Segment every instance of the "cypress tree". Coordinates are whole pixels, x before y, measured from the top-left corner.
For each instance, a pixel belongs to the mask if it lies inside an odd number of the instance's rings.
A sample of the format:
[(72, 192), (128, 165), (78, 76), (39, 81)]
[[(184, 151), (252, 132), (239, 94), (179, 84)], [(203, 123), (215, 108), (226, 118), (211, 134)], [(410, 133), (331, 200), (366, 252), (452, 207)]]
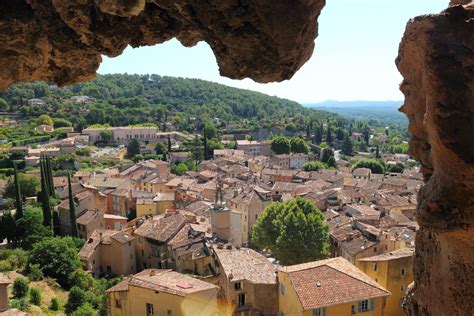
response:
[(170, 135), (168, 135), (167, 142), (168, 149), (168, 153), (171, 153), (172, 149), (172, 145)]
[(204, 140), (203, 138), (204, 150), (204, 160), (209, 160), (209, 151), (208, 149), (207, 134), (205, 126), (203, 129), (203, 134)]
[(50, 193), (48, 183), (48, 174), (47, 167), (48, 161), (44, 159), (40, 159), (41, 182), (41, 201), (43, 213), (43, 225), (52, 229), (52, 214), (50, 202)]
[(333, 141), (332, 136), (331, 128), (329, 124), (328, 125), (326, 139), (327, 144), (330, 145), (331, 145)]
[(79, 237), (77, 228), (75, 204), (73, 198), (73, 194), (72, 190), (71, 179), (69, 171), (68, 171), (67, 175), (68, 179), (68, 183), (69, 213), (71, 229), (71, 236), (75, 237)]
[(380, 158), (379, 147), (379, 145), (376, 146), (375, 158)]
[(47, 178), (49, 186), (49, 196), (54, 196), (55, 190), (54, 185), (54, 181), (52, 171), (51, 163), (51, 159), (50, 157), (46, 157), (46, 162)]
[(343, 154), (348, 155), (352, 155), (353, 147), (351, 140), (348, 135), (349, 134), (345, 134), (342, 146), (342, 150), (341, 150)]
[(15, 161), (13, 162), (14, 170), (14, 174), (15, 194), (16, 209), (15, 218), (19, 219), (24, 216), (23, 215), (23, 204), (21, 190), (19, 182), (17, 165)]

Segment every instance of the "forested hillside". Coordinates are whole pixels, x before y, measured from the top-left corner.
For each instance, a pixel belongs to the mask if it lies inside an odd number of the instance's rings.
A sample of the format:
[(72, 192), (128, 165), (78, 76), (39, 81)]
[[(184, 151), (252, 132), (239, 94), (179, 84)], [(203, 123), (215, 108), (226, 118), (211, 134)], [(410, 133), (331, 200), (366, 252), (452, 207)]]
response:
[[(161, 127), (164, 122), (172, 122), (177, 129), (190, 131), (201, 128), (203, 121), (218, 118), (224, 127), (247, 129), (276, 126), (286, 126), (290, 118), (296, 124), (303, 123), (309, 117), (319, 121), (336, 118), (336, 115), (323, 111), (308, 109), (295, 102), (251, 91), (234, 88), (202, 80), (147, 75), (110, 74), (112, 75), (100, 75), (94, 80), (60, 89), (42, 82), (38, 82), (19, 84), (11, 87), (0, 95), (0, 110), (11, 112), (19, 111), (26, 116), (33, 117), (45, 114), (70, 120), (79, 129), (94, 124), (109, 124), (113, 126), (150, 123), (156, 124)], [(88, 103), (72, 102), (71, 97), (82, 95), (92, 98)], [(33, 98), (40, 98), (45, 101), (47, 105), (32, 105), (27, 102)]]

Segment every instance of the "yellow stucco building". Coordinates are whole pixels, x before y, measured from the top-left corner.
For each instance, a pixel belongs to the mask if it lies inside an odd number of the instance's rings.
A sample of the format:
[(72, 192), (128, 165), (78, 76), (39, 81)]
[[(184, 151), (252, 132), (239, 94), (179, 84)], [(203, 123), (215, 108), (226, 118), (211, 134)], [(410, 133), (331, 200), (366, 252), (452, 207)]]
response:
[(136, 207), (137, 217), (142, 217), (146, 215), (156, 215), (165, 213), (167, 209), (174, 209), (175, 197), (174, 193), (157, 193), (154, 198), (149, 198), (137, 199)]
[(114, 316), (144, 316), (163, 315), (167, 316), (184, 315), (194, 316), (197, 315), (217, 315), (217, 294), (218, 288), (214, 285), (171, 270), (152, 269), (148, 269), (126, 279), (115, 286), (107, 290), (107, 300), (109, 315)]
[(291, 266), (283, 267), (278, 271), (279, 287), (279, 315), (337, 316), (344, 315), (385, 316), (385, 301), (391, 293), (377, 283), (342, 257), (328, 259)]
[(378, 283), (389, 290), (391, 294), (386, 303), (386, 316), (400, 316), (405, 315), (401, 307), (400, 301), (405, 294), (407, 288), (410, 283), (413, 282), (413, 263), (414, 249), (410, 248), (405, 248), (384, 254), (361, 259), (359, 259), (356, 265), (370, 277)]

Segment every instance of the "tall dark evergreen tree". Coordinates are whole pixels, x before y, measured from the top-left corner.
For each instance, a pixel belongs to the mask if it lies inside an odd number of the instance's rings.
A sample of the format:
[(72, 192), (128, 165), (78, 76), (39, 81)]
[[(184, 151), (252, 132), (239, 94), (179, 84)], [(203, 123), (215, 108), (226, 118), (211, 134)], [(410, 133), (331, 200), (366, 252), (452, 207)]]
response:
[(168, 153), (171, 153), (172, 149), (172, 145), (170, 135), (168, 135), (167, 140)]
[(380, 158), (379, 147), (379, 145), (376, 146), (375, 158)]
[(370, 135), (369, 127), (366, 125), (364, 125), (363, 134), (364, 140), (367, 145), (369, 143)]
[(23, 201), (18, 176), (18, 171), (16, 162), (14, 160), (13, 164), (14, 168), (14, 174), (15, 194), (15, 203), (16, 209), (15, 218), (19, 219), (24, 216), (23, 215)]
[(204, 160), (209, 160), (209, 151), (207, 137), (206, 129), (204, 126), (203, 131), (203, 136), (204, 152)]
[(196, 135), (194, 139), (193, 150), (193, 158), (196, 162), (198, 165), (202, 160), (203, 158), (201, 144), (197, 135)]
[(75, 237), (79, 237), (77, 228), (76, 217), (76, 209), (74, 201), (73, 196), (71, 181), (71, 177), (69, 172), (69, 170), (67, 174), (68, 180), (68, 188), (69, 208), (69, 213), (71, 229), (71, 236)]
[(333, 141), (331, 128), (329, 124), (328, 123), (326, 138), (326, 143), (330, 145), (331, 145)]
[(344, 155), (352, 155), (353, 150), (353, 146), (348, 134), (345, 134), (344, 137), (343, 141), (342, 148), (341, 150)]
[(46, 158), (46, 162), (47, 178), (49, 189), (49, 194), (50, 196), (54, 196), (55, 189), (54, 186), (54, 181), (51, 164), (51, 159), (48, 155)]
[(41, 193), (40, 191), (43, 216), (43, 225), (50, 228), (52, 231), (52, 213), (50, 201), (51, 192), (50, 191), (48, 171), (48, 159), (40, 159), (41, 182)]
[(322, 123), (320, 126), (315, 129), (314, 142), (314, 144), (318, 145), (322, 142), (323, 134), (323, 130)]

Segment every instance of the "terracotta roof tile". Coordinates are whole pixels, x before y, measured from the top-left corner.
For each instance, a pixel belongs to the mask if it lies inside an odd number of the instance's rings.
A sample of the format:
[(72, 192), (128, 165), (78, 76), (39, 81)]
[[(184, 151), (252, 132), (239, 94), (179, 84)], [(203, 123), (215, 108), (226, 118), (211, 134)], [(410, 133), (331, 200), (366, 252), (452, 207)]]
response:
[(290, 279), (304, 310), (309, 310), (321, 307), (348, 303), (366, 299), (386, 296), (391, 295), (389, 291), (379, 285), (365, 274), (347, 261), (341, 257), (329, 259), (292, 266), (281, 268), (282, 272), (288, 273)]

